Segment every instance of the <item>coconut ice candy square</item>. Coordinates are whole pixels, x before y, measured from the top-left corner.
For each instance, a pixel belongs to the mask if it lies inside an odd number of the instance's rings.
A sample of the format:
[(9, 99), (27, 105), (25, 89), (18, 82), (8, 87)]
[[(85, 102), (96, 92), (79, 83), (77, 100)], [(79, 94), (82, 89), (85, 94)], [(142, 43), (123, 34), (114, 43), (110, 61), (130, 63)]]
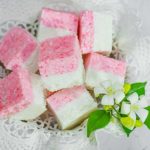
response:
[(79, 87), (74, 87), (69, 89), (65, 89), (57, 92), (51, 96), (47, 99), (48, 105), (48, 106), (50, 109), (55, 115), (57, 119), (61, 129), (68, 129), (72, 128), (76, 125), (80, 123), (89, 116), (89, 115), (92, 111), (97, 109), (97, 104), (86, 89), (85, 88), (84, 86), (77, 86)]
[(35, 74), (31, 74), (31, 82), (33, 97), (31, 104), (21, 111), (11, 117), (17, 120), (29, 120), (37, 118), (39, 116), (47, 110), (46, 107), (46, 102), (44, 96), (44, 89), (42, 84), (41, 77), (39, 75)]
[(85, 58), (85, 63), (86, 77), (85, 81), (86, 85), (90, 88), (93, 88), (99, 86), (101, 82), (103, 82), (109, 80), (113, 83), (117, 83), (115, 82), (122, 84), (124, 83), (124, 81), (126, 70), (126, 66), (125, 62), (113, 59), (96, 53), (90, 53), (92, 54), (87, 54), (87, 56)]
[(101, 14), (97, 12), (89, 11), (85, 11), (81, 13), (80, 18), (80, 24), (79, 29), (80, 27), (80, 34), (79, 32), (81, 50), (83, 54), (91, 53), (92, 52), (109, 53), (111, 52), (112, 48), (112, 18), (110, 15), (102, 14)]
[(26, 70), (18, 67), (14, 69), (12, 73), (11, 73), (0, 81), (0, 116), (3, 117), (11, 117), (18, 120), (27, 120), (34, 119), (46, 111), (46, 102), (44, 96), (44, 88), (43, 88), (40, 76), (35, 74), (28, 74), (30, 73)]
[(74, 86), (81, 85), (84, 83), (84, 70), (82, 58), (80, 48), (79, 50), (79, 45), (77, 37), (72, 35), (70, 36), (58, 37), (56, 38), (48, 39), (41, 43), (40, 49), (39, 60), (39, 69), (45, 88), (52, 92), (55, 91), (65, 88), (69, 88)]
[(72, 13), (62, 12), (57, 11), (47, 8), (43, 8), (42, 11), (40, 19), (39, 18), (40, 26), (39, 24), (38, 39), (39, 41), (43, 41), (49, 38), (53, 38), (55, 37), (68, 35), (77, 34), (78, 24), (78, 16)]
[(37, 71), (38, 67), (37, 60), (38, 60), (38, 56), (37, 43), (33, 36), (24, 29), (23, 29), (19, 27), (13, 27), (8, 31), (1, 41), (0, 46), (0, 60), (4, 65), (6, 68), (11, 70), (14, 68), (12, 67), (19, 66), (26, 67), (29, 71), (33, 72)]
[(29, 74), (27, 70), (15, 68), (14, 71), (9, 74), (9, 75), (2, 79), (0, 79), (0, 117), (5, 117), (10, 116), (14, 114), (19, 112), (27, 107), (32, 103), (33, 95), (32, 91), (32, 87), (30, 83), (30, 78)]

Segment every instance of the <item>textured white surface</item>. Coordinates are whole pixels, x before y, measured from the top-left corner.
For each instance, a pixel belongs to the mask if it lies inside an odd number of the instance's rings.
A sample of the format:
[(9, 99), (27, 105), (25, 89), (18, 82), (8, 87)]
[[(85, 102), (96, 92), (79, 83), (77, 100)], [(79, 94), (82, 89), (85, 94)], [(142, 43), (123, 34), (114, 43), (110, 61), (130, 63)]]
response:
[(42, 24), (40, 24), (38, 34), (38, 41), (43, 41), (49, 38), (55, 38), (53, 37), (63, 36), (71, 34), (68, 30), (56, 28), (49, 28), (45, 26)]
[(94, 12), (94, 31), (95, 29), (94, 34), (94, 43), (93, 47), (94, 51), (98, 51), (99, 50), (109, 52), (111, 52), (112, 48), (112, 17), (109, 15), (102, 14), (102, 15), (96, 12)]
[(86, 70), (86, 78), (85, 82), (87, 86), (91, 88), (98, 87), (100, 84), (101, 83), (108, 80), (112, 81), (112, 83), (114, 83), (118, 82), (122, 84), (124, 83), (124, 77), (122, 77), (116, 74), (114, 74), (110, 72), (109, 73), (107, 72), (101, 71), (97, 71), (93, 69), (89, 68)]
[[(105, 11), (113, 16), (114, 23), (113, 30), (115, 36), (116, 34), (120, 43), (120, 47), (124, 52), (124, 57), (128, 64), (127, 80), (131, 81), (150, 81), (150, 68), (149, 70), (150, 62), (150, 32), (149, 28), (150, 24), (150, 19), (147, 18), (150, 12), (150, 0), (144, 0), (102, 0), (85, 0), (75, 0), (58, 0), (29, 0), (31, 1), (23, 0), (0, 0), (0, 38), (9, 27), (20, 24), (15, 21), (24, 22), (32, 23), (37, 17), (41, 9), (44, 5), (51, 5), (53, 8), (67, 11), (70, 10), (74, 11), (75, 10), (78, 12), (84, 5), (84, 9), (92, 9), (97, 10), (101, 12)], [(43, 121), (39, 119), (27, 123), (21, 122), (16, 122), (13, 120), (0, 120), (0, 150), (67, 150), (96, 150), (95, 145), (90, 144), (88, 140), (83, 133), (86, 131), (79, 132), (82, 127), (75, 130), (71, 132), (60, 132), (47, 130), (48, 128), (52, 129), (51, 128), (50, 122), (53, 122), (53, 118), (51, 116)], [(145, 128), (139, 128), (128, 138), (121, 136), (116, 137), (113, 131), (111, 135), (107, 130), (97, 132), (97, 139), (98, 145), (97, 149), (100, 150), (150, 150), (150, 131)], [(6, 73), (0, 67), (0, 76), (2, 76)], [(150, 91), (150, 83), (148, 82), (147, 91)], [(141, 32), (138, 35), (135, 24)], [(141, 22), (136, 18), (137, 14), (143, 22)], [(118, 21), (121, 17), (120, 25), (118, 29)], [(37, 125), (37, 121), (42, 124), (38, 125), (39, 129), (37, 129)], [(150, 98), (149, 92), (147, 92), (147, 97)], [(123, 6), (119, 4), (123, 2)], [(116, 31), (121, 30), (121, 33)], [(133, 11), (137, 9), (137, 12)], [(114, 130), (116, 134), (116, 129), (114, 129)], [(66, 4), (62, 3), (65, 1)]]

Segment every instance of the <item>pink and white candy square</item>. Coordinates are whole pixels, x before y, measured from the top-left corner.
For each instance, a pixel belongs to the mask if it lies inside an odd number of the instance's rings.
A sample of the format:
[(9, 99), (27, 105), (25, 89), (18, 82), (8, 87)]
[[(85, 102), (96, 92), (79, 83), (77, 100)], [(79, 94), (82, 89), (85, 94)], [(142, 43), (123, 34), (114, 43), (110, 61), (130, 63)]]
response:
[(38, 56), (37, 43), (33, 36), (24, 29), (23, 29), (19, 27), (13, 27), (8, 31), (1, 41), (0, 46), (0, 60), (4, 65), (6, 68), (12, 70), (14, 66), (16, 66), (17, 65), (26, 67), (27, 69), (33, 72), (37, 71), (38, 67), (37, 62)]
[(85, 61), (86, 79), (86, 85), (90, 88), (96, 87), (100, 85), (101, 82), (108, 80), (112, 81), (112, 83), (118, 82), (119, 83), (123, 84), (124, 82), (125, 75), (126, 71), (126, 66), (125, 62), (113, 59), (96, 53), (90, 53), (92, 54), (87, 54), (86, 58), (85, 56)]
[(82, 53), (85, 54), (92, 52), (110, 53), (112, 49), (112, 17), (109, 15), (99, 14), (101, 13), (90, 11), (85, 11), (81, 13), (80, 18), (80, 33), (79, 33), (81, 49)]
[(12, 115), (19, 112), (29, 106), (32, 102), (33, 98), (32, 87), (30, 83), (31, 81), (30, 77), (28, 73), (29, 72), (25, 70), (20, 68), (21, 69), (16, 68), (18, 69), (15, 68), (13, 72), (12, 72), (7, 76), (4, 78), (0, 80), (0, 116), (3, 117)]
[(78, 23), (78, 16), (72, 13), (61, 12), (49, 9), (50, 8), (43, 8), (42, 11), (40, 19), (40, 24), (38, 34), (38, 40), (41, 41), (42, 41), (48, 38), (53, 38), (55, 37), (68, 35), (73, 34), (77, 35)]
[(13, 116), (11, 117), (18, 120), (29, 120), (34, 119), (38, 117), (47, 110), (46, 105), (46, 103), (44, 95), (44, 89), (42, 84), (41, 77), (39, 75), (35, 74), (31, 74), (31, 81), (33, 97), (32, 102), (29, 106), (24, 109)]
[(48, 98), (47, 100), (49, 108), (52, 110), (56, 117), (60, 125), (61, 129), (69, 129), (73, 127), (88, 117), (88, 116), (93, 110), (97, 109), (97, 104), (85, 88), (84, 86), (77, 86), (79, 87), (74, 87), (69, 89), (65, 89), (57, 92)]
[(41, 43), (40, 49), (39, 60), (39, 70), (44, 84), (46, 88), (50, 91), (56, 91), (65, 88), (69, 88), (74, 86), (81, 85), (84, 83), (83, 76), (84, 78), (84, 70), (82, 58), (80, 49), (79, 48), (78, 40), (76, 36), (70, 36), (58, 37), (56, 38), (48, 39)]
[(31, 77), (27, 70), (19, 68), (15, 68), (13, 71), (13, 72), (3, 79), (0, 80), (0, 117), (11, 117), (18, 120), (27, 120), (34, 119), (46, 111), (46, 103), (44, 99), (44, 95), (42, 85), (39, 76), (34, 74)]

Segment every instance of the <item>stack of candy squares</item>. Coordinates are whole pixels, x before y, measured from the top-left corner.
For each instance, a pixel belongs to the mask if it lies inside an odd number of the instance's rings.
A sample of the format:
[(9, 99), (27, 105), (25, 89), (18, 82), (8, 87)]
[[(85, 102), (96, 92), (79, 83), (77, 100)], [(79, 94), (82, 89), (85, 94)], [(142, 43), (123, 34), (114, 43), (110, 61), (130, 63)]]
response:
[[(10, 29), (2, 39), (0, 45), (0, 60), (4, 65), (6, 69), (10, 69), (11, 73), (3, 79), (0, 79), (0, 117), (11, 117), (20, 120), (29, 120), (34, 119), (44, 113), (47, 109), (55, 115), (61, 129), (71, 129), (88, 117), (91, 112), (97, 109), (97, 104), (87, 89), (91, 90), (102, 82), (108, 80), (115, 82), (123, 83), (126, 70), (126, 66), (124, 62), (107, 57), (111, 52), (112, 48), (112, 16), (91, 11), (83, 11), (79, 16), (73, 13), (60, 12), (47, 8), (43, 8), (39, 21), (39, 30), (37, 40), (24, 29), (17, 27)], [(45, 96), (45, 91), (48, 91), (47, 96)]]

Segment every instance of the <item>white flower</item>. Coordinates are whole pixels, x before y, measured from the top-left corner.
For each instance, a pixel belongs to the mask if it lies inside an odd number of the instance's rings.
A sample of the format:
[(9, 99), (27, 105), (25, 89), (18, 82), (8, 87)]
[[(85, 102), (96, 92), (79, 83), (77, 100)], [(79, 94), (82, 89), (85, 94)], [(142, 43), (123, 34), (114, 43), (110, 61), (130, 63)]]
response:
[(123, 85), (122, 85), (118, 83), (115, 83), (111, 84), (113, 83), (109, 81), (105, 81), (104, 83), (103, 81), (99, 87), (95, 87), (94, 89), (94, 93), (97, 98), (99, 95), (100, 94), (104, 94), (103, 99), (102, 97), (101, 104), (104, 105), (114, 105), (114, 103), (115, 103), (119, 104), (123, 99), (125, 96), (123, 88)]
[[(144, 108), (148, 106), (148, 104), (144, 96), (139, 99), (139, 97), (137, 93), (134, 93), (128, 97), (127, 100), (131, 103), (125, 102), (123, 102), (121, 108), (121, 114), (129, 115), (129, 117), (133, 119), (135, 123), (136, 119), (136, 114), (140, 119), (143, 123), (144, 123), (148, 115), (148, 110), (144, 109)], [(133, 125), (132, 129), (134, 127)]]

